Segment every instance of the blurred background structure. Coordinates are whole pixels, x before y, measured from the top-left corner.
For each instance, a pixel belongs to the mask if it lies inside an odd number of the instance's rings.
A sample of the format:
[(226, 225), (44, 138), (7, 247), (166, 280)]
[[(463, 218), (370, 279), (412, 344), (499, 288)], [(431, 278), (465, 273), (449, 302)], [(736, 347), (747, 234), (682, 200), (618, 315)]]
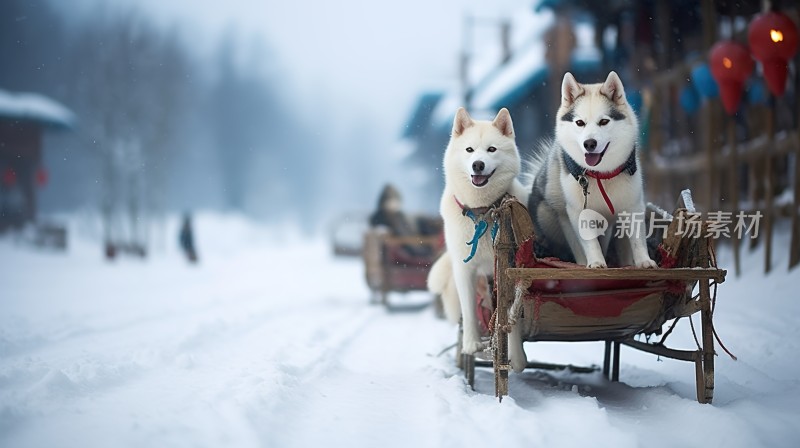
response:
[[(4, 0), (0, 6), (0, 90), (0, 134), (3, 140), (2, 224), (7, 227), (34, 220), (34, 203), (44, 217), (77, 210), (97, 215), (107, 253), (123, 251), (142, 255), (166, 241), (165, 218), (186, 210), (210, 209), (246, 214), (269, 223), (293, 226), (309, 234), (327, 231), (337, 216), (366, 216), (384, 183), (397, 184), (411, 210), (436, 214), (443, 180), (439, 167), (455, 109), (463, 104), (476, 116), (491, 116), (502, 106), (511, 110), (522, 155), (532, 154), (541, 139), (551, 137), (563, 72), (572, 71), (581, 82), (599, 82), (610, 69), (619, 72), (642, 125), (641, 145), (649, 200), (669, 207), (680, 188), (692, 188), (703, 211), (764, 212), (761, 240), (769, 247), (773, 227), (788, 227), (793, 234), (791, 265), (800, 262), (800, 224), (797, 217), (798, 88), (797, 56), (790, 60), (785, 92), (777, 96), (766, 89), (760, 63), (743, 85), (744, 99), (734, 114), (725, 114), (708, 60), (712, 45), (727, 38), (747, 45), (747, 29), (759, 12), (775, 8), (798, 24), (796, 2), (723, 0), (503, 0), (488, 6), (476, 0), (396, 5), (365, 5), (361, 2), (231, 2), (78, 0), (69, 3), (46, 0)], [(56, 124), (70, 132), (43, 132), (41, 157), (35, 149), (24, 168), (8, 162), (16, 150), (8, 130), (22, 127)], [(60, 116), (22, 116), (2, 98), (21, 98), (32, 93), (49, 100)], [(764, 269), (771, 269), (769, 249)]]
[(62, 105), (46, 97), (32, 93), (16, 94), (0, 90), (0, 172), (2, 172), (2, 187), (0, 187), (0, 231), (12, 227), (18, 227), (37, 220), (37, 188), (46, 186), (48, 179), (48, 173), (42, 162), (42, 150), (44, 133), (52, 128), (70, 128), (75, 120), (73, 114)]
[[(611, 69), (617, 71), (625, 83), (628, 100), (639, 115), (642, 134), (640, 138), (648, 200), (671, 208), (676, 194), (683, 188), (693, 189), (702, 212), (719, 212), (733, 215), (763, 213), (759, 235), (749, 245), (766, 244), (764, 271), (770, 271), (772, 235), (775, 226), (793, 233), (790, 253), (790, 268), (800, 263), (800, 224), (798, 220), (798, 173), (800, 92), (799, 59), (794, 52), (784, 65), (788, 71), (783, 92), (772, 94), (767, 89), (761, 64), (739, 87), (743, 99), (735, 110), (726, 114), (719, 97), (725, 94), (712, 74), (708, 55), (715, 43), (732, 41), (748, 46), (748, 29), (762, 11), (775, 11), (786, 16), (797, 32), (798, 10), (796, 2), (712, 0), (585, 1), (579, 0), (540, 0), (529, 12), (505, 22), (495, 23), (498, 52), (504, 55), (497, 63), (484, 67), (485, 60), (475, 55), (474, 43), (468, 35), (484, 23), (472, 16), (464, 20), (465, 36), (461, 57), (461, 84), (448, 90), (422, 92), (403, 135), (415, 145), (411, 159), (433, 171), (439, 168), (441, 149), (446, 145), (456, 106), (465, 105), (474, 114), (490, 115), (502, 107), (508, 107), (514, 120), (518, 146), (523, 154), (531, 154), (540, 139), (552, 137), (561, 81), (565, 70), (573, 73), (580, 82), (600, 82)], [(740, 271), (738, 238), (730, 238), (736, 253), (736, 272)], [(442, 189), (442, 179), (431, 178), (427, 189)], [(507, 36), (519, 33), (524, 37), (509, 46)]]

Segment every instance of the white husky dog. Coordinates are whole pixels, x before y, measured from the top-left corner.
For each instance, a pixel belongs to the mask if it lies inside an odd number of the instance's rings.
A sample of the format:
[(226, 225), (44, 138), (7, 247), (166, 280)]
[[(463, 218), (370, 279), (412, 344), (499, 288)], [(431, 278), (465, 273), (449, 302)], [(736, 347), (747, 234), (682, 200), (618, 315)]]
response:
[[(472, 354), (484, 349), (476, 316), (476, 288), (486, 286), (485, 278), (493, 275), (494, 257), (491, 222), (481, 223), (481, 215), (508, 192), (523, 203), (527, 203), (529, 187), (524, 187), (517, 178), (521, 165), (511, 118), (506, 108), (501, 109), (492, 122), (473, 120), (464, 108), (459, 108), (455, 117), (450, 140), (444, 155), (445, 188), (439, 209), (443, 218), (447, 251), (432, 267), (428, 280), (429, 290), (441, 295), (448, 319), (457, 322), (461, 317), (463, 325), (462, 352)], [(512, 367), (518, 371), (524, 369), (527, 362), (518, 333), (512, 332), (509, 345)]]
[[(536, 227), (537, 242), (551, 254), (567, 259), (570, 251), (577, 263), (593, 268), (603, 268), (607, 266), (605, 255), (612, 235), (611, 230), (615, 224), (621, 225), (620, 216), (624, 212), (628, 221), (627, 230), (616, 245), (620, 264), (654, 269), (657, 265), (648, 255), (643, 224), (638, 227), (632, 217), (645, 211), (642, 176), (636, 149), (639, 130), (636, 115), (628, 103), (622, 83), (616, 73), (611, 71), (603, 84), (579, 84), (570, 72), (565, 74), (561, 87), (562, 101), (556, 116), (555, 141), (545, 145), (538, 158), (532, 161), (533, 185), (528, 207)], [(587, 218), (598, 218), (600, 214), (608, 224), (603, 235), (582, 232), (581, 226), (587, 224)]]

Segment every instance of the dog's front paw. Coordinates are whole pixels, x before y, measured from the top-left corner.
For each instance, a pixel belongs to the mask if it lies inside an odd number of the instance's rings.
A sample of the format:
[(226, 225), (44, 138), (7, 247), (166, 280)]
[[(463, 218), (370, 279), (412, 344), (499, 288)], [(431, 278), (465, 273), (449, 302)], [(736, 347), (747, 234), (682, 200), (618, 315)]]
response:
[(527, 365), (527, 360), (524, 358), (514, 357), (510, 359), (510, 363), (512, 368), (515, 373), (519, 373), (524, 371)]
[(587, 264), (587, 267), (593, 269), (603, 268), (607, 268), (607, 263), (606, 265), (605, 261), (598, 260)]
[(479, 339), (469, 339), (465, 338), (462, 342), (462, 353), (471, 355), (483, 351), (488, 347), (488, 343), (484, 343)]
[(510, 364), (514, 372), (517, 373), (524, 371), (527, 365), (527, 357), (524, 351), (521, 347), (514, 349), (512, 345), (510, 348)]
[(635, 264), (637, 268), (654, 269), (658, 267), (656, 262), (651, 259), (647, 258), (646, 260), (640, 261)]

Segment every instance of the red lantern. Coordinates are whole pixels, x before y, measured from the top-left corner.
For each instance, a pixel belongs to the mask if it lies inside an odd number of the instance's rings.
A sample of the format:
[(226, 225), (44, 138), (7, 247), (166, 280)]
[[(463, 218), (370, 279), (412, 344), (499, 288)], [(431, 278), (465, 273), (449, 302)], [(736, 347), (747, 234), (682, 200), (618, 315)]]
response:
[(788, 61), (796, 54), (798, 43), (798, 33), (796, 25), (788, 16), (778, 12), (768, 12), (755, 17), (749, 26), (748, 38), (754, 57), (762, 63), (765, 78), (769, 89), (774, 95), (779, 96), (784, 93), (786, 85)]
[(7, 187), (11, 187), (15, 184), (17, 180), (17, 176), (15, 171), (11, 168), (7, 168), (3, 171), (2, 178), (2, 182), (3, 186)]
[(744, 83), (753, 71), (754, 63), (747, 48), (743, 45), (732, 41), (721, 41), (714, 45), (710, 52), (710, 66), (712, 75), (720, 87), (720, 95), (725, 109), (731, 116), (737, 111), (742, 97)]
[(49, 179), (49, 174), (47, 170), (43, 167), (39, 167), (36, 172), (35, 177), (36, 184), (40, 187), (44, 187), (48, 183)]

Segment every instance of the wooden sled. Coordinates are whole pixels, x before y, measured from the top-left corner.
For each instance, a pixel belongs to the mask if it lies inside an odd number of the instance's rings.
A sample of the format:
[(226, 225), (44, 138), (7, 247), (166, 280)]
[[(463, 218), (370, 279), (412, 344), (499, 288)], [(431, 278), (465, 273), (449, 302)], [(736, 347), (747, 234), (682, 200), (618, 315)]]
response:
[[(509, 196), (498, 208), (500, 230), (495, 241), (495, 267), (494, 312), (488, 325), (492, 362), (476, 362), (474, 356), (457, 354), (457, 361), (472, 387), (475, 366), (492, 366), (495, 374), (495, 394), (499, 399), (508, 394), (508, 337), (513, 325), (519, 326), (523, 341), (605, 341), (603, 374), (612, 381), (618, 381), (620, 344), (660, 356), (694, 363), (698, 403), (712, 403), (714, 387), (714, 332), (712, 319), (717, 285), (725, 280), (726, 271), (716, 268), (711, 239), (707, 237), (706, 222), (700, 222), (700, 231), (691, 233), (681, 230), (687, 216), (695, 212), (689, 190), (681, 192), (676, 214), (670, 215), (657, 207), (648, 204), (648, 216), (652, 210), (660, 215), (664, 222), (655, 259), (662, 268), (656, 269), (618, 268), (594, 269), (550, 259), (537, 259), (532, 256), (533, 228), (527, 208)], [(663, 342), (675, 326), (667, 330), (657, 343), (635, 340), (634, 335), (662, 335), (662, 327), (670, 320), (690, 316), (699, 312), (701, 316), (701, 330), (697, 350), (678, 350), (666, 347)], [(573, 367), (530, 362), (527, 367), (581, 370)]]
[(427, 277), (431, 267), (443, 250), (443, 239), (441, 234), (410, 236), (402, 237), (389, 235), (385, 229), (379, 228), (371, 228), (365, 233), (363, 254), (366, 281), (372, 294), (371, 302), (390, 306), (388, 298), (389, 293), (403, 293), (411, 291), (427, 291)]
[(340, 216), (333, 220), (329, 232), (329, 236), (332, 247), (333, 255), (339, 257), (351, 257), (358, 258), (363, 256), (363, 234), (369, 228), (367, 212), (348, 212)]

